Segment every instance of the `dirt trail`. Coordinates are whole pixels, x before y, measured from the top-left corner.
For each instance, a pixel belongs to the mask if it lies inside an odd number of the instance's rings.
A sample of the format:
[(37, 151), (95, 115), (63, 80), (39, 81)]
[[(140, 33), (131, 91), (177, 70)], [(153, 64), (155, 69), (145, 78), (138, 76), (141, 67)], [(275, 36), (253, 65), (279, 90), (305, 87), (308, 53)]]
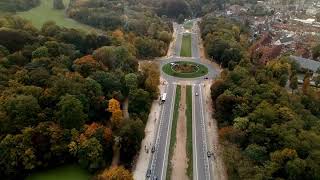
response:
[(172, 159), (172, 172), (171, 179), (175, 180), (177, 179), (186, 180), (188, 179), (187, 172), (187, 164), (186, 143), (187, 132), (186, 125), (186, 117), (185, 113), (186, 105), (186, 87), (184, 84), (181, 89), (181, 98), (179, 108), (179, 113), (176, 132), (176, 142)]

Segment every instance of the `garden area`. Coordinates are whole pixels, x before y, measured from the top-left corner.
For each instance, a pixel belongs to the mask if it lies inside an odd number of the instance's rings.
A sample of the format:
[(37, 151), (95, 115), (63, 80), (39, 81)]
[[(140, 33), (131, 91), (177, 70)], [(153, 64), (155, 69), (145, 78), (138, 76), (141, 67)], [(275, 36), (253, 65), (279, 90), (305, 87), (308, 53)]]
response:
[(176, 61), (178, 62), (173, 62), (166, 64), (162, 67), (162, 69), (167, 75), (183, 78), (195, 78), (203, 76), (207, 74), (208, 72), (208, 68), (205, 66), (194, 62), (186, 61)]

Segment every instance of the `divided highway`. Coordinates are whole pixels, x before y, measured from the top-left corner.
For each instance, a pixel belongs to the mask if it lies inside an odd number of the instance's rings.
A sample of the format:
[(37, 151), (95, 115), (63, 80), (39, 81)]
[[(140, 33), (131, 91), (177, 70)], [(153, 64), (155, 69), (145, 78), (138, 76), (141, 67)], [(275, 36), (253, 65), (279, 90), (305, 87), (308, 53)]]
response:
[(156, 179), (161, 180), (166, 179), (166, 173), (168, 161), (168, 156), (170, 141), (171, 128), (172, 124), (173, 111), (176, 89), (176, 85), (174, 84), (168, 84), (166, 88), (167, 97), (166, 101), (162, 104), (162, 106), (159, 119), (160, 120), (159, 125), (157, 130), (157, 134), (154, 141), (155, 150), (152, 156), (151, 163), (149, 163), (149, 167), (148, 169), (150, 177), (147, 177), (147, 179), (153, 179), (158, 178)]

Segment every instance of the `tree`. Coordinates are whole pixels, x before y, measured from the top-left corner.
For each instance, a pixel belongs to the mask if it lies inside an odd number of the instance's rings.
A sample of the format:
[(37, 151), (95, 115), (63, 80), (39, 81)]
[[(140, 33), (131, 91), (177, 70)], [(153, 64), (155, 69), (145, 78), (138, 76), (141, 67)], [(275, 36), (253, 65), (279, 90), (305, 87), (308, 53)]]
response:
[(113, 98), (109, 100), (108, 110), (107, 108), (107, 110), (112, 113), (116, 112), (116, 111), (120, 110), (120, 104), (118, 100), (117, 102), (117, 100)]
[(258, 144), (252, 144), (248, 145), (244, 152), (245, 152), (246, 155), (251, 159), (262, 164), (267, 158), (267, 151), (265, 147), (257, 145)]
[(313, 59), (317, 59), (320, 55), (320, 44), (316, 45), (316, 46), (312, 48), (312, 55)]
[(289, 85), (292, 90), (292, 94), (294, 90), (298, 88), (298, 79), (296, 75), (292, 76), (290, 78), (290, 85)]
[(7, 99), (3, 100), (2, 108), (4, 115), (3, 122), (1, 122), (2, 126), (5, 126), (1, 128), (5, 128), (7, 132), (16, 132), (24, 127), (28, 126), (32, 126), (35, 125), (38, 119), (38, 115), (41, 111), (40, 107), (36, 98), (30, 95), (26, 96), (27, 95), (18, 95), (15, 97), (8, 97)]
[(91, 171), (94, 171), (104, 166), (105, 164), (104, 160), (103, 159), (103, 150), (102, 146), (98, 140), (95, 137), (87, 139), (88, 138), (82, 137), (80, 136), (79, 142), (77, 143), (73, 141), (69, 144), (69, 150), (71, 154), (78, 158), (79, 163), (82, 167), (87, 168)]
[(63, 0), (54, 0), (53, 3), (53, 8), (56, 9), (65, 9), (65, 7), (63, 3)]
[(113, 46), (105, 46), (98, 49), (93, 52), (93, 58), (100, 62), (101, 62), (105, 65), (110, 69), (114, 69), (116, 66), (115, 67), (116, 62), (115, 47)]
[(115, 166), (104, 170), (99, 176), (98, 174), (98, 180), (133, 180), (133, 175), (127, 170), (121, 166), (120, 167)]
[(78, 129), (83, 126), (84, 122), (87, 120), (87, 116), (84, 112), (83, 110), (83, 106), (80, 100), (78, 100), (75, 96), (71, 95), (66, 95), (62, 97), (61, 97), (60, 101), (58, 104), (59, 109), (56, 115), (56, 118), (59, 122), (62, 127), (69, 129), (75, 128)]
[(132, 159), (140, 148), (141, 144), (141, 140), (143, 139), (144, 135), (144, 126), (142, 121), (140, 120), (127, 120), (125, 124), (120, 128), (120, 132), (119, 135), (121, 138), (121, 142), (120, 157), (121, 161), (125, 163), (130, 164)]
[(32, 52), (32, 58), (38, 58), (45, 57), (49, 57), (49, 55), (48, 48), (44, 46), (37, 48), (36, 50)]
[(138, 80), (137, 75), (133, 73), (128, 73), (130, 74), (125, 75), (125, 79), (126, 85), (129, 90), (133, 90), (137, 88), (138, 86)]
[(313, 80), (314, 80), (316, 87), (319, 88), (320, 82), (320, 74), (319, 74), (315, 76)]
[(122, 110), (116, 110), (112, 113), (111, 122), (113, 126), (114, 127), (119, 128), (121, 126), (123, 119), (123, 115)]

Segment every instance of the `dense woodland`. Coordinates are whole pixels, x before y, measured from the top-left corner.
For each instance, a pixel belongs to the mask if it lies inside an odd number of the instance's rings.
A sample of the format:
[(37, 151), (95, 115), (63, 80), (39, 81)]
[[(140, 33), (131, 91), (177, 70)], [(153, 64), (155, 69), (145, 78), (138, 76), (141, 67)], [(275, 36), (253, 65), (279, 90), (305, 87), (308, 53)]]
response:
[(137, 56), (144, 59), (149, 58), (163, 56), (166, 54), (171, 38), (172, 26), (170, 22), (160, 18), (150, 7), (134, 1), (111, 1), (93, 0), (89, 1), (77, 0), (72, 0), (67, 11), (68, 16), (82, 23), (104, 30), (109, 30), (122, 29), (123, 31), (132, 33), (132, 36), (139, 36), (134, 45), (137, 49)]
[(40, 0), (1, 0), (0, 3), (0, 11), (16, 12), (17, 11), (25, 11), (35, 7), (39, 5), (40, 4)]
[[(229, 179), (290, 179), (294, 180), (307, 179), (320, 179), (320, 97), (319, 90), (310, 86), (310, 73), (307, 73), (302, 87), (298, 87), (297, 72), (301, 71), (298, 65), (292, 62), (286, 57), (282, 57), (270, 61), (266, 64), (257, 62), (259, 60), (249, 59), (246, 54), (250, 54), (243, 49), (248, 42), (239, 39), (244, 31), (233, 26), (221, 19), (212, 19), (205, 18), (201, 25), (208, 57), (214, 56), (214, 60), (229, 68), (222, 72), (221, 78), (213, 83), (211, 91), (215, 112), (214, 117), (218, 120), (220, 140), (223, 146), (222, 152), (228, 172)], [(230, 49), (233, 56), (229, 56)], [(229, 48), (236, 47), (236, 50)], [(217, 26), (212, 22), (216, 22)]]
[[(6, 179), (17, 179), (33, 171), (66, 163), (76, 162), (93, 173), (106, 167), (111, 163), (114, 152), (120, 152), (120, 164), (130, 169), (132, 160), (139, 149), (141, 141), (144, 136), (144, 128), (152, 99), (158, 96), (159, 68), (154, 64), (144, 63), (138, 72), (137, 49), (134, 45), (136, 37), (118, 30), (104, 34), (86, 33), (73, 29), (68, 29), (57, 26), (54, 22), (47, 22), (39, 31), (27, 21), (17, 17), (2, 17), (0, 21), (0, 158), (0, 176)], [(128, 102), (129, 117), (122, 111), (125, 103)], [(98, 177), (106, 175), (111, 175), (107, 170)]]
[(249, 35), (247, 27), (236, 22), (234, 22), (228, 19), (222, 18), (218, 18), (210, 15), (206, 15), (202, 20), (200, 24), (201, 36), (204, 42), (204, 46), (208, 57), (209, 58), (222, 65), (222, 67), (229, 67), (230, 70), (238, 63), (239, 63), (241, 59), (246, 57), (247, 52), (246, 51), (249, 45), (248, 40)]

